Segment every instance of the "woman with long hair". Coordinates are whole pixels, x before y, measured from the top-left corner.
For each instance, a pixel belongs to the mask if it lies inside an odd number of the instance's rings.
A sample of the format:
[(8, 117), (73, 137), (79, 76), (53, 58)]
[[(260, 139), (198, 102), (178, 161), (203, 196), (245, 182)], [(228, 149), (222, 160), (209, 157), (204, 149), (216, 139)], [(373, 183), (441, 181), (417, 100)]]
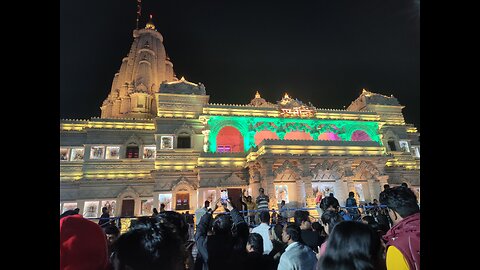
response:
[(328, 270), (332, 269), (339, 270), (385, 270), (386, 266), (384, 256), (384, 247), (378, 234), (367, 225), (356, 221), (343, 221), (335, 225), (328, 239), (326, 252), (320, 258), (317, 266), (317, 270)]

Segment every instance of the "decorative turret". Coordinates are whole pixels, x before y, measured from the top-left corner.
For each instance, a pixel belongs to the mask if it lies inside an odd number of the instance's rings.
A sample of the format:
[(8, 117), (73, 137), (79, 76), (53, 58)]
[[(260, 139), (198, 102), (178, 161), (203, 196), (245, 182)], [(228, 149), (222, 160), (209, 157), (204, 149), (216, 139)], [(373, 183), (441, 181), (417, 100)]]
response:
[(251, 100), (252, 101), (248, 104), (251, 106), (258, 107), (275, 107), (275, 105), (271, 103), (266, 101), (265, 99), (261, 98), (260, 92), (256, 91), (255, 98)]
[(155, 25), (153, 23), (152, 15), (150, 15), (150, 18), (147, 24), (146, 25), (145, 29), (148, 29), (155, 30)]
[(163, 36), (157, 31), (153, 21), (152, 14), (144, 29), (135, 29), (133, 32), (134, 39), (128, 55), (122, 61), (119, 72), (114, 75), (110, 93), (101, 106), (101, 118), (155, 118), (156, 112), (155, 93), (158, 93), (160, 85), (165, 82), (172, 82), (177, 81), (173, 68), (173, 64), (167, 56), (163, 43)]

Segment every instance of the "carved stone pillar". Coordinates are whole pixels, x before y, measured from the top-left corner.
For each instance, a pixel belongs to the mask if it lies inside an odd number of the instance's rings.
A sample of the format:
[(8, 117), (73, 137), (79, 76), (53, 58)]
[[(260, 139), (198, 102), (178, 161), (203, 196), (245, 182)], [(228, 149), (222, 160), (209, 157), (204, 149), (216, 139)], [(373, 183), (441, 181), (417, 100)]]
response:
[(370, 196), (370, 198), (365, 198), (366, 201), (373, 201), (374, 198), (377, 198), (378, 200), (378, 196), (380, 192), (380, 187), (379, 182), (372, 178), (367, 180)]
[(203, 146), (203, 150), (204, 152), (208, 152), (209, 150), (209, 136), (210, 130), (208, 129), (204, 129), (206, 130), (202, 130), (202, 134), (204, 135)]
[(275, 176), (273, 172), (273, 161), (268, 161), (263, 163), (262, 169), (260, 170), (261, 178), (260, 182), (262, 187), (264, 188), (265, 194), (269, 196), (270, 200), (269, 207), (274, 204), (276, 209), (276, 203), (275, 188), (274, 184)]
[(348, 197), (348, 191), (349, 191), (348, 187), (348, 183), (350, 180), (351, 182), (350, 177), (343, 177), (341, 178), (336, 180), (335, 183), (334, 187), (335, 189), (335, 197), (338, 199), (340, 206), (345, 206), (345, 202), (347, 197)]
[(297, 197), (295, 201), (299, 202), (298, 203), (297, 207), (304, 207), (306, 203), (306, 197), (304, 183), (301, 177), (295, 181), (295, 184)]

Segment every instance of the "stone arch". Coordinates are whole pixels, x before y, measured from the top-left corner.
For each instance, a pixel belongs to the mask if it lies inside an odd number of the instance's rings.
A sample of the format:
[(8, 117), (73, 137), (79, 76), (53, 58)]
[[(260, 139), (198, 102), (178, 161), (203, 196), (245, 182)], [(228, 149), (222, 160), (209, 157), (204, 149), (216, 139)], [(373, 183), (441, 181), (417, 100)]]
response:
[(195, 133), (194, 129), (189, 125), (185, 123), (184, 122), (181, 126), (174, 130), (176, 146), (178, 148), (192, 148), (192, 141), (193, 143), (192, 137)]
[(123, 209), (123, 201), (126, 200), (133, 200), (134, 202), (134, 215), (138, 215), (138, 209), (140, 209), (140, 196), (138, 192), (132, 187), (128, 185), (125, 189), (120, 192), (116, 198), (117, 200), (117, 210), (119, 214), (117, 215), (122, 215)]
[(352, 139), (352, 134), (357, 131), (360, 130), (364, 132), (369, 136), (372, 141), (376, 141), (380, 143), (377, 139), (379, 139), (377, 135), (378, 135), (378, 129), (377, 131), (378, 126), (372, 125), (368, 125), (356, 124), (354, 125), (349, 125), (345, 126), (346, 128), (345, 132), (341, 137), (343, 136), (344, 139), (348, 141)]
[[(382, 141), (384, 145), (388, 151), (397, 151), (399, 149), (400, 149), (399, 141), (399, 137), (391, 130), (386, 130), (383, 135), (382, 137)], [(392, 142), (395, 148), (396, 149), (392, 150), (391, 146)]]
[(194, 192), (196, 191), (197, 187), (190, 183), (186, 177), (182, 176), (173, 184), (172, 189), (172, 202), (175, 202), (172, 206), (173, 209), (177, 209), (179, 208), (179, 203), (177, 199), (179, 199), (180, 195), (188, 194), (188, 207), (184, 209), (178, 209), (180, 210), (187, 210), (191, 208), (195, 205), (194, 198)]
[(250, 142), (248, 134), (248, 127), (247, 125), (234, 120), (223, 120), (225, 121), (221, 121), (214, 123), (210, 123), (209, 144), (209, 148), (210, 152), (216, 152), (217, 148), (217, 136), (221, 129), (225, 127), (230, 126), (236, 128), (240, 133), (243, 137), (243, 144), (244, 148), (243, 151), (247, 151), (248, 149), (247, 148), (250, 144)]
[[(217, 134), (216, 140), (217, 144), (217, 147), (227, 145), (231, 149), (227, 152), (242, 152), (245, 150), (244, 143), (245, 139), (241, 132), (236, 128), (231, 126), (224, 126)], [(218, 147), (215, 151), (219, 151)]]
[(255, 141), (255, 145), (257, 146), (265, 139), (279, 139), (278, 135), (275, 132), (267, 130), (263, 130), (255, 133), (254, 139)]
[(356, 130), (351, 134), (350, 141), (372, 141), (371, 137), (364, 131), (362, 130)]

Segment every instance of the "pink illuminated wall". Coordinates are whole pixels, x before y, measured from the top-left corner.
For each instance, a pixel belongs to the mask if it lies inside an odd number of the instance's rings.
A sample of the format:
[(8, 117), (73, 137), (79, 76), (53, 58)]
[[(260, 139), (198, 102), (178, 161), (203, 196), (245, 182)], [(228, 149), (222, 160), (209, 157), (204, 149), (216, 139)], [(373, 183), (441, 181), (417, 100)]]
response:
[(286, 135), (284, 136), (284, 140), (313, 140), (313, 138), (307, 133), (303, 131), (293, 131), (286, 133)]
[(354, 132), (351, 137), (351, 141), (371, 141), (371, 139), (367, 133), (361, 130), (358, 130)]
[(266, 130), (265, 131), (261, 131), (256, 133), (254, 138), (255, 140), (255, 145), (261, 144), (259, 143), (265, 139), (279, 139), (278, 135), (274, 132)]
[(340, 141), (341, 139), (338, 135), (332, 132), (326, 132), (321, 134), (320, 134), (318, 138), (318, 140), (329, 140)]
[(244, 150), (243, 136), (241, 134), (236, 128), (229, 126), (228, 126), (221, 129), (217, 136), (217, 148), (220, 146), (230, 146), (231, 150), (231, 152), (243, 152)]

